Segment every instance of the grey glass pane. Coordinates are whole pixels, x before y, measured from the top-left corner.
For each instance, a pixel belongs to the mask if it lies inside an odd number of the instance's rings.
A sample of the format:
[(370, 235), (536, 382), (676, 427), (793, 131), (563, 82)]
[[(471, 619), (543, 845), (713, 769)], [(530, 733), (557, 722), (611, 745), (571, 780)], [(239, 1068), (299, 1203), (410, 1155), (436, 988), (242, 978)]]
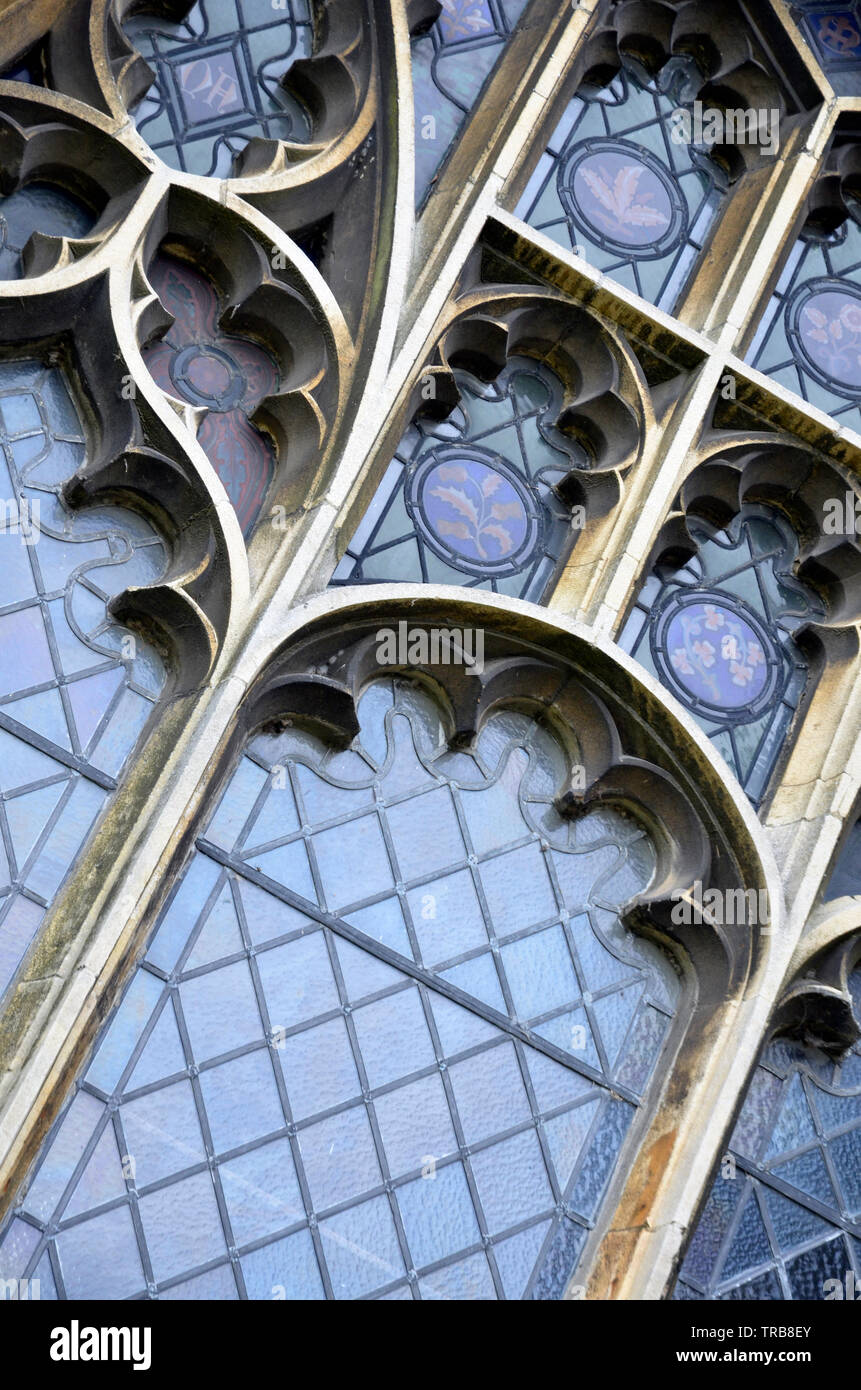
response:
[[(151, 942), (43, 1154), (21, 1210), (0, 1239), (0, 1255), (30, 1274), (51, 1244), (74, 1253), (76, 1277), (102, 1287), (107, 1276), (85, 1266), (99, 1246), (89, 1233), (107, 1213), (135, 1245), (116, 1280), (130, 1296), (152, 1285), (159, 1296), (512, 1298), (560, 1296), (604, 1192), (629, 1121), (659, 1050), (675, 976), (664, 957), (642, 955), (606, 905), (572, 919), (558, 905), (553, 871), (543, 867), (554, 925), (535, 932), (522, 903), (509, 924), (500, 897), (492, 920), (481, 876), (496, 847), (467, 860), (459, 798), (467, 788), (507, 788), (524, 841), (538, 852), (534, 822), (552, 801), (564, 763), (551, 737), (519, 713), (489, 720), (473, 757), (449, 755), (436, 706), (418, 689), (387, 683), (371, 687), (360, 706), (362, 731), (348, 752), (335, 754), (305, 734), (266, 735), (250, 744), (153, 935)], [(363, 840), (344, 835), (340, 867), (317, 847), (334, 828), (325, 790), (359, 791), (368, 780), (380, 784), (370, 815), (363, 799), (344, 803), (338, 832), (372, 820), (386, 857), (409, 845), (406, 861), (424, 883), (388, 879), (404, 937), (395, 949), (356, 924), (379, 903), (358, 907), (348, 921), (327, 916), (326, 884), (339, 872), (353, 897), (367, 891)], [(578, 892), (590, 901), (590, 886), (620, 862), (630, 868), (629, 892), (649, 882), (654, 850), (629, 821), (602, 810), (571, 828), (554, 825), (554, 857), (594, 861), (594, 875), (580, 871)], [(288, 821), (281, 848), (301, 847), (308, 876), (250, 882), (262, 860), (247, 829), (263, 823), (283, 794), (262, 764), (287, 769), (305, 831)], [(507, 1014), (518, 1007), (557, 1027), (556, 1045), (537, 1031), (525, 1037)], [(425, 941), (454, 963), (439, 974), (421, 964)], [(422, 864), (415, 823), (425, 827), (436, 856)], [(440, 806), (450, 839), (422, 809), (430, 797)], [(501, 932), (504, 951), (471, 954), (482, 943)], [(573, 1010), (583, 972), (594, 990)], [(392, 776), (398, 815), (389, 824), (388, 777)], [(489, 1005), (481, 971), (491, 972), (497, 992)], [(576, 1031), (602, 1038), (589, 1052)], [(446, 944), (432, 945), (437, 920)], [(461, 895), (469, 910), (458, 930)]]

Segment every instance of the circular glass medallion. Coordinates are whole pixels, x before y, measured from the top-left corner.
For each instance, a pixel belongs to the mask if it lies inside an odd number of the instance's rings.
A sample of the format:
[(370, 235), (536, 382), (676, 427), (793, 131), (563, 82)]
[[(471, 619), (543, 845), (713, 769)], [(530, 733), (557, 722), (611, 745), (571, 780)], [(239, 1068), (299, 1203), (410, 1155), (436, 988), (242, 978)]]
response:
[(422, 458), (408, 476), (405, 493), (406, 506), (422, 538), (437, 555), (456, 568), (478, 575), (500, 577), (518, 572), (531, 560), (541, 541), (544, 520), (540, 502), (529, 487), (504, 460), (489, 451), (470, 446), (441, 448)]
[(841, 393), (861, 397), (861, 290), (839, 280), (819, 279), (804, 284), (788, 307), (788, 334), (796, 359), (821, 383)]
[(193, 404), (201, 405), (220, 412), (230, 411), (242, 400), (246, 386), (243, 374), (231, 355), (223, 349), (210, 344), (192, 344), (177, 352), (170, 365), (171, 380), (182, 395)]
[(679, 241), (686, 228), (687, 212), (684, 200), (670, 171), (651, 153), (627, 141), (595, 138), (580, 144), (560, 163), (557, 179), (558, 193), (566, 214), (588, 230), (599, 244), (637, 259), (656, 258), (664, 255)]
[(691, 708), (700, 711), (704, 707), (722, 716), (753, 718), (770, 702), (781, 665), (779, 656), (762, 623), (746, 605), (719, 593), (700, 592), (674, 595), (660, 614), (652, 631), (652, 653), (658, 669), (666, 675), (670, 687)]

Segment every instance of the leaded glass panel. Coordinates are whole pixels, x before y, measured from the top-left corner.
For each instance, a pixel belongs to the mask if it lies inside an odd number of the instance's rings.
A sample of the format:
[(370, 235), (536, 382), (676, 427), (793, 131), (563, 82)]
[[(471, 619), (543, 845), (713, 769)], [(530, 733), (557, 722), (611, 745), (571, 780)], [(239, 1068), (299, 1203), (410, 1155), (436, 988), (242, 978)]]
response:
[(836, 93), (856, 97), (861, 66), (861, 6), (857, 0), (846, 0), (841, 4), (836, 4), (831, 0), (800, 0), (792, 6), (794, 16), (817, 59), (827, 74)]
[(488, 720), (472, 753), (449, 753), (435, 704), (408, 683), (372, 683), (360, 701), (360, 734), (348, 751), (336, 752), (298, 730), (255, 738), (247, 749), (52, 1140), (0, 1245), (3, 1270), (44, 1278), (48, 1296), (121, 1296), (291, 1298), (557, 1298), (573, 1270), (677, 1005), (678, 981), (668, 958), (621, 927), (619, 905), (647, 886), (654, 866), (652, 843), (623, 815), (603, 808), (565, 826), (552, 807), (563, 764), (556, 740), (522, 714), (500, 713)]
[(672, 310), (711, 230), (723, 196), (718, 184), (718, 168), (708, 157), (708, 149), (676, 138), (682, 124), (671, 120), (684, 87), (687, 68), (674, 59), (655, 80), (623, 68), (604, 90), (576, 95), (568, 105), (515, 210), (531, 226), (559, 244), (582, 255), (599, 270), (661, 308)]
[[(837, 1280), (845, 1291), (847, 1273), (861, 1280), (861, 1044), (837, 1063), (815, 1049), (782, 1039), (770, 1043), (755, 1073), (719, 1175), (693, 1235), (674, 1295), (676, 1299), (773, 1299), (815, 1301), (841, 1296), (827, 1280)], [(857, 1016), (861, 1007), (861, 970), (849, 979)]]
[(442, 422), (417, 421), (410, 425), (332, 580), (337, 585), (397, 580), (456, 584), (539, 600), (571, 540), (571, 518), (554, 489), (574, 464), (584, 466), (587, 454), (553, 427), (562, 407), (559, 379), (532, 359), (512, 357), (494, 382), (487, 384), (459, 369), (453, 372), (462, 396), (458, 407)]
[(428, 33), (415, 37), (412, 42), (412, 64), (416, 125), (416, 203), (421, 204), (438, 170), (503, 50), (513, 29), (526, 7), (527, 0), (442, 0), (442, 13)]
[(7, 987), (55, 894), (72, 867), (91, 825), (104, 807), (162, 689), (165, 674), (157, 653), (109, 619), (106, 602), (125, 587), (150, 583), (165, 570), (164, 548), (148, 524), (128, 511), (102, 507), (70, 512), (61, 499), (61, 486), (83, 463), (85, 446), (80, 422), (59, 369), (33, 361), (0, 363), (0, 497), (3, 511), (0, 538), (3, 585), (0, 625), (0, 995)]
[(808, 664), (793, 635), (806, 623), (823, 618), (825, 609), (813, 593), (792, 577), (792, 566), (798, 552), (797, 538), (784, 521), (765, 508), (746, 506), (724, 531), (716, 531), (700, 520), (688, 517), (688, 530), (698, 545), (696, 555), (680, 569), (658, 566), (646, 581), (618, 641), (683, 703), (716, 745), (755, 804), (761, 802), (808, 682)]
[(280, 381), (276, 362), (262, 347), (246, 338), (227, 334), (219, 327), (219, 299), (211, 283), (185, 262), (161, 253), (147, 272), (150, 282), (174, 320), (167, 333), (146, 345), (143, 355), (149, 369), (161, 389), (207, 411), (198, 429), (198, 440), (222, 481), (246, 535), (254, 524), (275, 469), (275, 451), (269, 437), (253, 426), (248, 418), (264, 397), (274, 393)]
[(183, 21), (176, 23), (151, 13), (137, 14), (125, 22), (126, 34), (154, 71), (154, 83), (133, 112), (136, 125), (153, 150), (172, 167), (198, 174), (226, 177), (230, 175), (233, 159), (254, 136), (303, 144), (310, 138), (309, 115), (279, 82), (291, 63), (312, 53), (312, 30), (309, 0), (288, 0), (276, 9), (268, 0), (198, 0)]
[(861, 430), (861, 285), (861, 224), (849, 216), (837, 230), (827, 235), (808, 228), (794, 245), (747, 356), (751, 364), (826, 413), (855, 430)]

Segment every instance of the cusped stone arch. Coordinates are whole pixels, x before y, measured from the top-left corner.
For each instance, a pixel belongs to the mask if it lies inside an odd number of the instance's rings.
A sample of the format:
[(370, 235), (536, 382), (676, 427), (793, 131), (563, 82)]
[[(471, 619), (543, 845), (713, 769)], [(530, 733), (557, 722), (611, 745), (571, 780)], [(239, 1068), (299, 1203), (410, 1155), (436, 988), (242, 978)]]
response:
[[(728, 436), (720, 444), (712, 436), (696, 455), (644, 566), (645, 579), (623, 626), (620, 641), (661, 678), (707, 727), (756, 804), (767, 800), (778, 770), (787, 768), (802, 722), (817, 719), (831, 701), (828, 684), (850, 670), (858, 652), (858, 623), (861, 618), (861, 558), (853, 521), (858, 478), (840, 463), (805, 446), (796, 437)], [(678, 622), (661, 625), (664, 599), (677, 590), (678, 614), (688, 604), (690, 632), (708, 645), (693, 657)], [(742, 753), (729, 727), (759, 729), (757, 746)], [(727, 555), (723, 570), (718, 556), (703, 572), (699, 556), (703, 545), (721, 546)], [(773, 579), (744, 585), (732, 575), (746, 567), (752, 578), (762, 567)], [(743, 647), (750, 646), (751, 663), (742, 649), (719, 653), (716, 646), (730, 641), (730, 627)], [(722, 661), (737, 662), (718, 689)], [(852, 513), (852, 529), (834, 522)], [(761, 528), (762, 534), (747, 536), (748, 527)], [(713, 605), (703, 620), (702, 604)], [(773, 731), (779, 715), (780, 740)]]
[[(437, 326), (438, 339), (423, 369), (412, 376), (378, 450), (376, 465), (361, 478), (338, 539), (339, 563), (333, 580), (339, 584), (421, 576), (449, 584), (461, 569), (464, 583), (495, 587), (501, 575), (503, 591), (536, 600), (546, 591), (584, 531), (591, 534), (622, 498), (627, 477), (642, 457), (657, 405), (641, 365), (622, 332), (599, 315), (552, 291), (539, 293), (525, 286), (489, 284), (483, 277), (479, 249), (460, 289)], [(456, 484), (489, 489), (487, 506), (479, 499), (480, 518), (468, 502), (452, 495), (453, 512), (442, 520), (443, 534), (428, 513), (422, 485), (428, 464), (438, 457)], [(420, 566), (406, 559), (399, 569), (386, 557), (383, 567), (374, 561), (379, 549), (390, 551), (397, 510), (403, 513), (408, 550), (418, 545)], [(486, 520), (488, 537), (485, 549), (470, 550), (464, 527)], [(530, 417), (506, 446), (500, 433), (512, 419)], [(535, 380), (518, 394), (517, 372)], [(502, 479), (503, 508), (492, 506)], [(423, 558), (426, 547), (447, 569)], [(509, 517), (514, 520), (507, 536), (499, 528)], [(535, 518), (531, 534), (525, 514)], [(367, 520), (358, 511), (365, 503)]]

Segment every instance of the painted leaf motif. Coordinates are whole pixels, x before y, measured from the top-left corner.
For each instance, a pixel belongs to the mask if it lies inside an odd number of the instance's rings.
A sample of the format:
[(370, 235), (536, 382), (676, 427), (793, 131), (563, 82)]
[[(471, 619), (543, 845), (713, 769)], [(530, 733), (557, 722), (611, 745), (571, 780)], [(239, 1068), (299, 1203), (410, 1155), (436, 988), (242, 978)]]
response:
[(475, 504), (466, 493), (460, 489), (452, 487), (435, 487), (430, 490), (432, 495), (447, 503), (462, 516), (466, 517), (477, 526), (479, 521), (479, 514)]
[(437, 529), (441, 535), (449, 535), (457, 538), (466, 540), (471, 538), (472, 532), (465, 522), (456, 522), (443, 519), (437, 523)]
[(487, 472), (484, 478), (481, 487), (482, 494), (486, 497), (491, 495), (497, 490), (501, 483), (501, 479), (499, 475), (492, 472)]
[(438, 475), (444, 482), (462, 482), (467, 480), (467, 472), (461, 465), (445, 464), (441, 464), (438, 469)]
[(491, 535), (499, 542), (501, 555), (508, 555), (512, 549), (513, 545), (512, 539), (508, 531), (503, 527), (495, 523), (488, 523), (482, 529), (482, 535)]
[(508, 518), (520, 518), (523, 514), (523, 510), (520, 503), (516, 502), (494, 503), (491, 509), (491, 516), (497, 520), (504, 520)]

